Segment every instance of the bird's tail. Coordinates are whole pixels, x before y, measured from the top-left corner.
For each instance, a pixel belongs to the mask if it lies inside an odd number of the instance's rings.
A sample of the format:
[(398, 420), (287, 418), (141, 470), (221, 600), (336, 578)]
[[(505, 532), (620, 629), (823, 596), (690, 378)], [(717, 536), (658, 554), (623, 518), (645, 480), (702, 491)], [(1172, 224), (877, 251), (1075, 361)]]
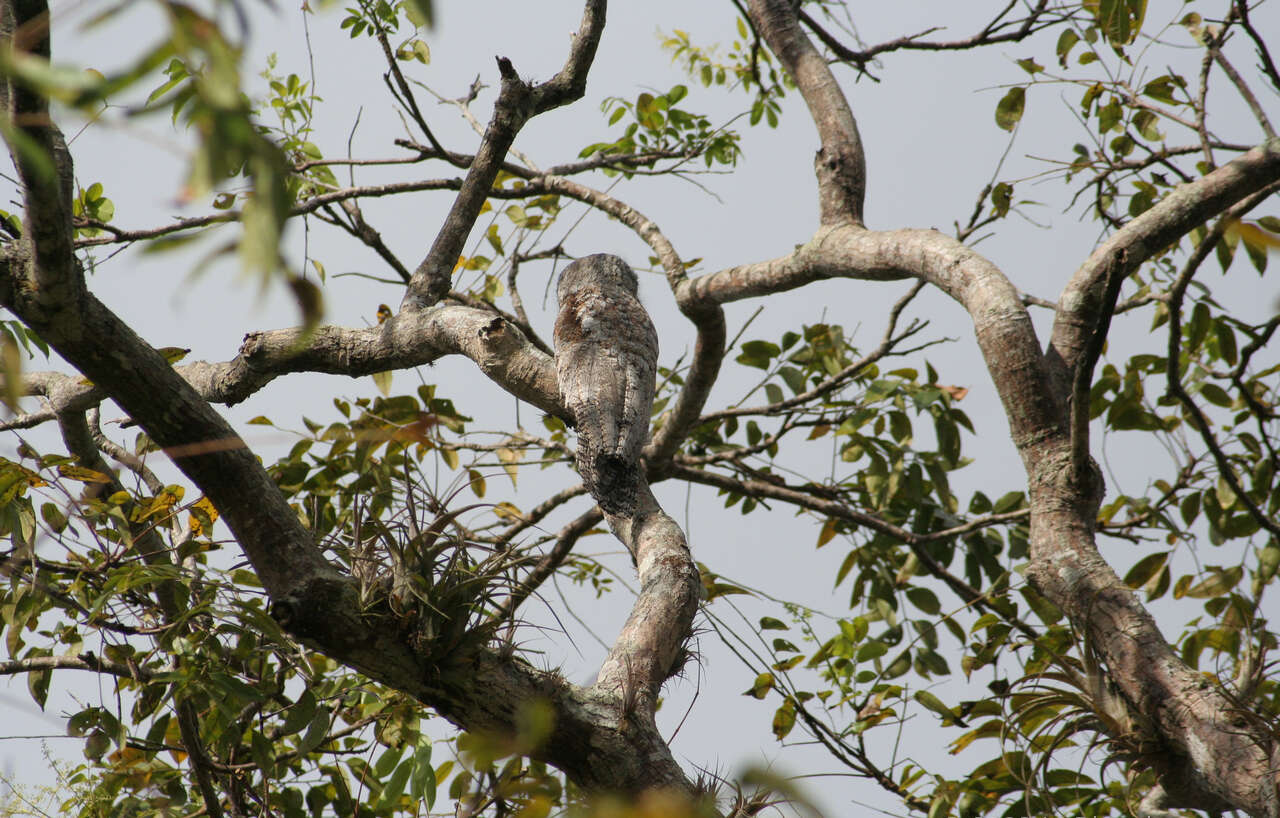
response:
[(605, 513), (618, 516), (633, 517), (637, 504), (637, 494), (639, 486), (639, 464), (629, 458), (610, 453), (601, 453), (596, 456), (593, 468), (584, 470), (593, 473), (594, 479), (584, 481), (589, 491)]

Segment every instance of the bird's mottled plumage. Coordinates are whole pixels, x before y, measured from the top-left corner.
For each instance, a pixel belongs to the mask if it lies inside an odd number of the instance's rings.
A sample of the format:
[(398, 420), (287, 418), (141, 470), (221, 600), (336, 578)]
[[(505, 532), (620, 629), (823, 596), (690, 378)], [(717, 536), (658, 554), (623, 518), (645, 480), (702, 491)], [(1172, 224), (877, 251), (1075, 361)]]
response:
[(646, 439), (655, 386), (658, 339), (652, 323), (637, 297), (638, 281), (635, 273), (620, 257), (599, 253), (576, 260), (561, 273), (557, 287), (559, 309), (554, 331), (558, 384), (568, 407), (574, 414), (578, 436), (577, 465), (584, 484), (606, 513), (632, 517), (641, 475), (640, 453)]

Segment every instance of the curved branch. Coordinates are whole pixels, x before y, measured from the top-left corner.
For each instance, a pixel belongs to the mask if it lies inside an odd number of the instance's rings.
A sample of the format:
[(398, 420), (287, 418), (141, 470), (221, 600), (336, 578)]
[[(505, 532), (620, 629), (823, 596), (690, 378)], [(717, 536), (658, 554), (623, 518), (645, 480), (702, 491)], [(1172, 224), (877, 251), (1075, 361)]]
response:
[(1218, 214), (1234, 203), (1280, 180), (1280, 139), (1270, 139), (1194, 182), (1177, 187), (1153, 207), (1114, 233), (1108, 240), (1098, 247), (1073, 275), (1060, 295), (1047, 356), (1056, 393), (1064, 398), (1069, 394), (1071, 374), (1078, 365), (1092, 368), (1095, 361), (1084, 358), (1084, 352), (1104, 316), (1113, 307), (1105, 299), (1108, 279), (1114, 276), (1122, 280), (1155, 255), (1163, 251), (1187, 232)]
[(546, 581), (560, 566), (569, 555), (577, 541), (604, 519), (599, 509), (592, 509), (577, 518), (560, 530), (552, 548), (513, 592), (493, 617), (497, 621), (503, 621), (512, 617), (518, 607)]
[[(912, 35), (903, 36), (860, 50), (851, 49), (841, 43), (804, 11), (799, 12), (800, 19), (832, 52), (841, 61), (849, 62), (863, 68), (879, 54), (900, 50), (942, 51), (947, 50), (964, 50), (1004, 42), (1017, 42), (1058, 21), (1045, 22), (1041, 20), (1048, 6), (1048, 0), (1040, 0), (1021, 21), (1003, 21), (1015, 3), (1011, 2), (979, 32), (969, 37), (950, 41), (923, 41), (921, 38), (939, 29), (934, 28)], [(999, 32), (1014, 25), (1018, 26), (1011, 31)]]
[(773, 404), (751, 407), (734, 407), (710, 413), (700, 418), (700, 423), (723, 418), (750, 415), (770, 415), (782, 413), (791, 408), (806, 404), (831, 392), (872, 364), (887, 356), (897, 344), (924, 329), (928, 322), (914, 322), (900, 334), (895, 334), (897, 323), (902, 311), (924, 286), (924, 280), (918, 280), (909, 291), (894, 304), (890, 311), (885, 331), (877, 347), (807, 391)]
[(609, 525), (629, 549), (635, 559), (641, 590), (629, 616), (602, 665), (593, 689), (621, 696), (624, 712), (641, 714), (650, 722), (657, 707), (659, 688), (665, 680), (679, 672), (685, 655), (684, 642), (690, 635), (702, 588), (701, 578), (692, 558), (684, 533), (672, 518), (663, 511), (646, 483), (641, 481), (638, 507), (632, 519), (605, 515)]
[[(183, 379), (202, 399), (231, 406), (244, 400), (278, 377), (293, 372), (317, 372), (355, 377), (388, 370), (428, 364), (446, 355), (461, 354), (471, 358), (489, 378), (512, 394), (550, 414), (566, 419), (572, 417), (560, 399), (553, 359), (530, 343), (519, 330), (489, 311), (454, 305), (439, 305), (425, 311), (394, 316), (380, 326), (360, 329), (325, 326), (309, 332), (296, 328), (248, 333), (237, 357), (224, 363), (195, 362), (168, 369)], [(86, 410), (107, 397), (105, 391), (75, 375), (52, 372), (24, 372), (24, 388), (30, 393), (48, 396), (57, 410)], [(239, 440), (229, 431), (211, 440)]]
[(800, 90), (819, 133), (821, 147), (814, 160), (818, 181), (821, 224), (862, 223), (866, 181), (865, 157), (862, 143), (852, 111), (826, 61), (812, 44), (801, 28), (795, 5), (787, 0), (749, 0), (750, 12), (757, 29)]

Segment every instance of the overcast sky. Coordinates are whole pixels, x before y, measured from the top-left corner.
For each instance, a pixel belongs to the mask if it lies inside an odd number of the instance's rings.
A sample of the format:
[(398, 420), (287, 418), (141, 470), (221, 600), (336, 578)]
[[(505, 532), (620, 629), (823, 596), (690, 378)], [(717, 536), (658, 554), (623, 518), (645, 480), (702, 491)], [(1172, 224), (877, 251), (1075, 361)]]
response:
[[(1055, 36), (974, 53), (892, 53), (876, 68), (879, 84), (837, 70), (854, 106), (868, 156), (867, 222), (871, 228), (934, 227), (950, 233), (1009, 151), (999, 179), (1020, 181), (1016, 196), (1044, 203), (1030, 210), (1036, 224), (1013, 217), (980, 247), (1023, 290), (1052, 299), (1100, 235), (1098, 224), (1064, 208), (1070, 191), (1060, 180), (1034, 181), (1048, 166), (1027, 156), (1062, 157), (1084, 136), (1072, 115), (1080, 92), (1055, 85), (1031, 89), (1026, 117), (1012, 148), (991, 115), (1005, 85), (1026, 78), (1013, 61), (1027, 56), (1050, 64)], [(783, 255), (810, 236), (818, 220), (811, 160), (818, 141), (797, 94), (792, 93), (778, 129), (743, 127), (743, 159), (736, 174), (698, 177), (710, 193), (677, 178), (646, 179), (620, 185), (613, 193), (655, 220), (685, 259), (703, 258), (697, 273)], [(697, 44), (728, 43), (736, 36), (730, 2), (614, 3), (584, 101), (533, 120), (516, 145), (543, 167), (574, 159), (582, 147), (614, 133), (600, 112), (600, 100), (688, 83), (691, 93), (682, 106), (724, 123), (748, 103), (743, 93), (701, 88), (660, 48), (660, 32), (685, 29)], [(245, 331), (291, 326), (298, 318), (289, 296), (277, 285), (263, 291), (227, 262), (193, 277), (190, 258), (125, 252), (99, 263), (89, 285), (153, 345), (192, 347), (191, 360), (233, 358)], [(310, 18), (311, 60), (298, 0), (278, 0), (275, 11), (254, 3), (247, 72), (262, 68), (269, 53), (278, 54), (277, 74), (297, 73), (320, 93), (313, 139), (329, 156), (395, 157), (394, 138), (408, 136), (382, 83), (383, 60), (373, 40), (352, 41), (339, 29), (341, 3)], [(662, 485), (658, 496), (688, 532), (695, 557), (738, 582), (839, 614), (848, 588), (830, 594), (832, 578), (847, 550), (837, 541), (814, 553), (818, 523), (784, 508), (743, 518), (709, 491)], [(498, 83), (494, 56), (508, 56), (524, 78), (544, 79), (559, 69), (582, 10), (578, 2), (438, 2), (430, 66), (407, 64), (410, 75), (446, 98), (462, 96), (477, 75), (489, 85), (473, 108), (485, 121)], [(700, 666), (670, 685), (660, 719), (668, 735), (691, 709), (673, 747), (691, 765), (731, 774), (744, 764), (777, 761), (777, 771), (790, 774), (836, 771), (824, 753), (781, 751), (768, 730), (776, 700), (761, 702), (740, 695), (752, 679), (712, 634), (702, 634)], [(189, 140), (162, 115), (128, 122), (113, 110), (94, 125), (67, 118), (79, 185), (102, 182), (123, 227), (144, 227), (207, 211), (207, 203), (178, 203)], [(936, 295), (920, 297), (915, 313), (956, 342), (927, 352), (942, 381), (971, 389), (962, 405), (979, 427), (964, 449), (978, 461), (952, 477), (963, 504), (974, 487), (994, 497), (1023, 486), (1022, 472), (965, 314), (956, 304)], [(399, 304), (401, 289), (335, 273), (390, 274), (390, 269), (354, 240), (295, 222), (286, 240), (294, 266), (318, 258), (328, 272), (325, 321), (346, 327), (370, 324), (379, 303)], [(785, 328), (821, 320), (844, 325), (864, 348), (879, 340), (884, 312), (907, 286), (842, 281), (819, 284), (770, 302), (744, 338), (775, 338)], [(264, 413), (289, 428), (302, 416), (332, 422), (332, 397), (375, 396), (372, 380), (290, 375), (228, 412), (252, 447), (269, 459), (292, 445), (292, 437), (242, 422)], [(84, 1), (54, 3), (54, 59), (110, 71), (161, 31), (149, 4), (140, 3), (124, 18), (89, 32), (80, 25), (100, 4)], [(999, 8), (1003, 2), (851, 2), (860, 35), (869, 43), (947, 24), (940, 37), (968, 36), (981, 25), (973, 10)], [(449, 193), (421, 193), (362, 203), (367, 217), (410, 268), (421, 259), (450, 203)], [(511, 426), (515, 400), (479, 376), (470, 362), (451, 359), (421, 372), (486, 430)], [(641, 295), (660, 329), (663, 364), (671, 365), (692, 343), (692, 331), (676, 310), (662, 276), (642, 274)], [(649, 248), (619, 226), (591, 214), (564, 240), (572, 253), (612, 252), (644, 268)], [(565, 617), (573, 640), (545, 632), (529, 642), (576, 681), (588, 682), (605, 650)], [(808, 786), (832, 815), (848, 813), (850, 799), (893, 806), (871, 783), (819, 778)], [(575, 607), (605, 641), (612, 638), (629, 608), (625, 593), (597, 603), (578, 594)], [(446, 147), (470, 152), (478, 138), (452, 107), (428, 104), (426, 114)], [(1133, 444), (1139, 456), (1111, 457), (1122, 489), (1138, 494), (1152, 476), (1157, 451)], [(0, 755), (22, 782), (38, 779), (44, 766), (35, 741), (0, 742)], [(916, 716), (904, 747), (937, 761), (943, 736), (931, 716)], [(755, 381), (730, 366), (712, 399), (713, 407), (736, 399)], [(421, 178), (431, 171), (417, 168), (356, 169), (357, 184)], [(10, 734), (60, 733), (63, 721), (34, 714), (10, 722)], [(1226, 106), (1220, 135), (1250, 143), (1258, 138), (1238, 109)], [(0, 690), (0, 700), (29, 715), (34, 709), (19, 677)], [(525, 302), (534, 309), (551, 267), (539, 266), (524, 278)], [(1149, 317), (1119, 322), (1118, 339), (1141, 345)], [(731, 337), (760, 304), (750, 302), (728, 306)], [(1172, 19), (1185, 9), (1180, 1), (1152, 0), (1149, 15)], [(549, 234), (557, 239), (576, 223), (583, 207), (572, 204)], [(78, 740), (50, 740), (52, 752), (77, 758)], [(69, 691), (56, 678), (50, 713), (66, 708)], [(618, 549), (598, 536), (579, 546), (591, 553)], [(1104, 543), (1104, 552), (1127, 568), (1135, 558)], [(538, 309), (534, 326), (550, 337), (551, 313)], [(96, 682), (70, 692), (86, 701), (100, 696)], [(397, 373), (395, 387), (412, 390), (420, 375)], [(628, 559), (616, 554), (608, 564), (630, 580)], [(1254, 21), (1262, 31), (1277, 30), (1275, 14)], [(1237, 270), (1245, 301), (1255, 280)], [(11, 457), (17, 439), (3, 436), (0, 451)], [(736, 597), (755, 615), (777, 612)], [(526, 405), (519, 417), (534, 426), (538, 414)], [(959, 760), (976, 764), (978, 749)], [(547, 602), (564, 609), (550, 589)]]

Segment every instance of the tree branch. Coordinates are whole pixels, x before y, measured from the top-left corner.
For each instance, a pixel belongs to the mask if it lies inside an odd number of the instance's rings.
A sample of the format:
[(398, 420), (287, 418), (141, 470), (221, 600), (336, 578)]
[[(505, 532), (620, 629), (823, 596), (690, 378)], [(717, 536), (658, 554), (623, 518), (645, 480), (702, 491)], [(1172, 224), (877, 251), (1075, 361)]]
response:
[(0, 662), (0, 675), (11, 675), (49, 670), (72, 669), (108, 674), (127, 679), (147, 681), (153, 678), (154, 674), (151, 670), (141, 666), (116, 662), (103, 658), (91, 652), (76, 655), (66, 655), (31, 657)]
[(603, 520), (603, 514), (596, 508), (581, 515), (560, 530), (551, 549), (512, 593), (493, 618), (498, 621), (503, 621), (513, 617), (516, 609), (554, 573), (568, 556), (579, 539)]
[(820, 137), (821, 147), (814, 159), (818, 182), (821, 225), (827, 226), (845, 223), (862, 224), (866, 181), (866, 170), (863, 146), (852, 111), (826, 61), (809, 40), (800, 25), (795, 6), (786, 0), (749, 0), (750, 12), (757, 29), (798, 87), (807, 105)]
[(1080, 366), (1086, 367), (1090, 382), (1093, 364), (1084, 353), (1091, 337), (1114, 306), (1114, 294), (1107, 290), (1107, 279), (1123, 281), (1142, 264), (1177, 240), (1188, 231), (1218, 214), (1234, 203), (1280, 180), (1280, 139), (1272, 139), (1192, 183), (1178, 187), (1150, 209), (1120, 229), (1095, 250), (1071, 278), (1060, 296), (1047, 357), (1056, 395), (1063, 399), (1070, 393), (1073, 371)]
[(1048, 4), (1048, 0), (1039, 0), (1013, 31), (995, 33), (1001, 29), (1016, 25), (1014, 21), (1001, 22), (1015, 4), (1011, 2), (979, 32), (969, 37), (951, 41), (924, 41), (920, 39), (939, 29), (935, 28), (912, 35), (903, 36), (860, 50), (853, 50), (844, 45), (803, 10), (799, 12), (800, 19), (832, 52), (841, 61), (849, 62), (863, 68), (880, 54), (900, 50), (942, 51), (947, 50), (964, 50), (1004, 42), (1018, 42), (1057, 21), (1042, 23)]
[(402, 311), (415, 311), (435, 305), (449, 291), (452, 274), (464, 244), (487, 197), (502, 163), (517, 134), (528, 120), (541, 113), (580, 98), (585, 91), (586, 77), (594, 56), (605, 21), (605, 0), (587, 0), (579, 30), (575, 35), (564, 67), (546, 83), (532, 87), (519, 78), (509, 60), (499, 57), (498, 65), (501, 76), (501, 86), (492, 117), (460, 191), (426, 257), (415, 271), (402, 304)]

